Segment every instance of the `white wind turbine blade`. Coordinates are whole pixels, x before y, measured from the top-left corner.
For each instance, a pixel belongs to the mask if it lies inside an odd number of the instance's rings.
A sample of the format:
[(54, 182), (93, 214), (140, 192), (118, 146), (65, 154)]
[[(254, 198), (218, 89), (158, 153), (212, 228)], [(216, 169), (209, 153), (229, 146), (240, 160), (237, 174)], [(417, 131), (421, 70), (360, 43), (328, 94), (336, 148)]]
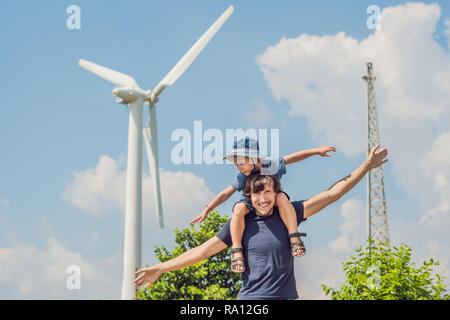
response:
[(158, 215), (160, 227), (164, 228), (161, 191), (160, 186), (159, 165), (157, 133), (156, 117), (155, 110), (155, 105), (151, 103), (149, 107), (150, 112), (149, 119), (143, 131), (144, 139), (149, 163), (149, 167), (151, 174), (152, 183), (155, 199), (155, 203)]
[(80, 59), (78, 64), (85, 69), (110, 82), (114, 84), (119, 87), (138, 87), (138, 86), (134, 79), (130, 76), (102, 66), (96, 64), (83, 59)]
[(157, 97), (167, 86), (171, 85), (183, 74), (209, 42), (215, 34), (222, 26), (234, 11), (234, 7), (230, 6), (215, 22), (197, 41), (189, 50), (178, 62), (155, 88), (152, 92), (152, 97)]

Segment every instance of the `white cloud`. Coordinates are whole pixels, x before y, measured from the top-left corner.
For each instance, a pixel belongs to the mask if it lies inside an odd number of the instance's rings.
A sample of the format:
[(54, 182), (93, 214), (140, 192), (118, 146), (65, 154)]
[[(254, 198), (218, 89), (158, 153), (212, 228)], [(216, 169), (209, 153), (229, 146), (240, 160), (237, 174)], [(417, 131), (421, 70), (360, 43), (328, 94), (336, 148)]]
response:
[[(70, 251), (54, 238), (48, 238), (47, 246), (41, 249), (32, 244), (18, 242), (10, 247), (0, 248), (0, 298), (5, 299), (119, 299), (120, 283), (116, 280), (120, 278), (120, 260), (116, 257), (95, 263), (88, 261), (79, 253)], [(81, 289), (69, 290), (66, 284), (69, 275), (66, 268), (71, 265), (76, 265), (80, 267)]]
[(49, 222), (49, 220), (47, 216), (41, 216), (39, 222), (36, 227), (36, 228), (39, 232), (41, 234), (44, 236), (49, 236), (53, 231), (53, 227)]
[[(429, 181), (433, 184), (433, 191), (439, 195), (439, 203), (435, 206), (427, 210), (426, 214), (420, 219), (421, 223), (425, 222), (428, 219), (436, 219), (436, 215), (444, 215), (447, 217), (442, 217), (447, 220), (447, 225), (450, 221), (450, 186), (448, 182), (450, 179), (450, 131), (440, 135), (435, 141), (430, 152), (424, 155), (420, 160), (421, 165), (424, 172)], [(443, 221), (441, 221), (436, 225), (440, 226)]]
[(429, 256), (433, 257), (439, 261), (440, 265), (440, 266), (434, 268), (435, 272), (439, 272), (440, 273), (444, 272), (447, 278), (450, 274), (449, 275), (450, 270), (449, 265), (450, 249), (448, 246), (442, 245), (442, 243), (438, 241), (434, 240), (427, 242), (427, 249), (429, 253)]
[(0, 197), (0, 202), (4, 207), (8, 207), (9, 206), (9, 202), (7, 198), (6, 197), (2, 197), (1, 199)]
[(275, 116), (271, 110), (268, 104), (264, 100), (260, 99), (253, 99), (250, 104), (250, 108), (243, 113), (242, 117), (245, 122), (249, 124), (255, 128), (266, 128), (275, 118)]
[(325, 246), (314, 248), (308, 251), (306, 255), (300, 258), (295, 260), (295, 275), (297, 283), (297, 291), (301, 300), (314, 300), (331, 299), (325, 295), (322, 289), (321, 284), (337, 288), (345, 279), (341, 264), (347, 257), (343, 256), (339, 256), (329, 248)]
[(435, 272), (442, 274), (447, 278), (443, 282), (449, 285), (450, 268), (449, 261), (450, 252), (448, 232), (450, 225), (450, 214), (445, 215), (441, 214), (431, 219), (426, 219), (423, 221), (416, 220), (404, 221), (396, 221), (392, 228), (395, 232), (391, 232), (390, 237), (391, 243), (398, 243), (402, 242), (412, 246), (412, 259), (417, 265), (421, 265), (423, 261), (432, 258), (440, 262), (439, 266), (433, 268)]
[[(362, 72), (363, 58), (356, 55), (359, 51), (357, 41), (340, 32), (335, 36), (329, 36), (319, 37), (302, 34), (296, 39), (281, 39), (277, 45), (269, 47), (262, 55), (258, 57), (257, 62), (263, 72), (271, 90), (277, 99), (286, 99), (290, 103), (290, 115), (306, 116), (310, 122), (313, 138), (321, 144), (335, 144), (348, 153), (358, 153), (365, 137), (358, 138), (354, 131), (363, 132), (364, 126), (360, 120), (364, 114), (364, 110), (358, 107), (363, 102), (362, 95), (355, 95), (355, 87), (353, 78), (360, 79)], [(340, 129), (336, 136), (336, 121), (341, 121), (339, 125)]]
[(341, 204), (340, 216), (342, 221), (338, 227), (340, 234), (336, 239), (332, 240), (329, 244), (311, 249), (304, 257), (295, 262), (296, 277), (299, 294), (301, 299), (331, 299), (322, 292), (321, 284), (337, 288), (345, 279), (345, 275), (342, 269), (342, 261), (349, 261), (349, 255), (357, 248), (365, 242), (365, 237), (366, 233), (364, 219), (365, 208), (363, 203), (357, 199), (351, 198)]
[[(67, 201), (87, 212), (98, 214), (106, 214), (112, 211), (124, 212), (125, 208), (126, 186), (126, 170), (121, 170), (117, 161), (107, 156), (101, 156), (95, 169), (88, 169), (78, 172), (74, 172), (74, 179), (66, 186), (64, 194)], [(165, 224), (169, 227), (183, 223), (184, 225), (200, 213), (204, 207), (214, 196), (205, 183), (204, 179), (198, 177), (191, 173), (182, 171), (172, 172), (161, 170), (160, 175)], [(157, 219), (154, 202), (153, 189), (150, 176), (144, 172), (143, 179), (143, 209), (144, 221), (151, 221), (155, 223)]]
[(350, 155), (364, 150), (365, 139), (366, 87), (361, 78), (366, 72), (365, 62), (372, 61), (377, 78), (376, 85), (379, 113), (381, 120), (387, 118), (396, 121), (396, 127), (405, 119), (438, 121), (440, 116), (449, 115), (448, 109), (450, 97), (448, 88), (450, 73), (450, 55), (434, 41), (432, 35), (440, 15), (440, 7), (436, 5), (426, 5), (419, 3), (410, 3), (402, 6), (384, 8), (381, 14), (382, 28), (360, 42), (342, 32), (321, 37), (303, 34), (293, 39), (282, 38), (279, 43), (266, 49), (264, 53), (257, 58), (257, 62), (263, 73), (274, 96), (278, 99), (286, 99), (290, 105), (292, 115), (306, 116), (310, 122), (313, 138), (321, 144), (335, 144), (342, 151)]
[(341, 207), (341, 214), (344, 221), (339, 227), (339, 229), (343, 234), (328, 245), (334, 252), (341, 252), (343, 251), (348, 252), (353, 250), (363, 243), (365, 240), (366, 233), (364, 221), (366, 216), (364, 215), (365, 209), (365, 205), (360, 201), (356, 199), (351, 199), (344, 202)]
[(126, 172), (120, 170), (118, 164), (113, 158), (106, 156), (101, 156), (95, 169), (88, 169), (84, 171), (74, 172), (74, 178), (72, 182), (66, 186), (64, 195), (66, 200), (85, 211), (97, 214), (105, 214), (109, 211), (117, 209), (123, 211), (125, 200), (125, 192)]

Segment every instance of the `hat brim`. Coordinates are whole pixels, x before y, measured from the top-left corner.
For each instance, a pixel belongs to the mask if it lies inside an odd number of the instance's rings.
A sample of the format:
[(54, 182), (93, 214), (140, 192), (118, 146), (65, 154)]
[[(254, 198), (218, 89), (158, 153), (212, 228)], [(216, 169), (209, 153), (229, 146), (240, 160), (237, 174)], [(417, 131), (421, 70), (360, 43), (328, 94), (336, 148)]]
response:
[(233, 150), (230, 154), (223, 157), (223, 160), (226, 160), (225, 159), (231, 162), (234, 162), (234, 158), (237, 157), (248, 157), (252, 159), (256, 159), (257, 158), (261, 159), (267, 157), (267, 155), (259, 154), (255, 152), (251, 152), (237, 151)]

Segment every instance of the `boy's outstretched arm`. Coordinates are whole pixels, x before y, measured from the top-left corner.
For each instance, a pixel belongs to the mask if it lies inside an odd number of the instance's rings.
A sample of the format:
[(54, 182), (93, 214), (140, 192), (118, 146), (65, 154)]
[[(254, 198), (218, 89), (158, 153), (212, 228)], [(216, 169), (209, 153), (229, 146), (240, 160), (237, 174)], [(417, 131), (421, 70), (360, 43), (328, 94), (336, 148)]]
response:
[(305, 159), (310, 157), (314, 155), (318, 155), (326, 157), (330, 157), (331, 156), (327, 153), (332, 151), (334, 152), (337, 150), (332, 146), (322, 146), (322, 147), (304, 150), (299, 151), (285, 156), (283, 156), (283, 158), (286, 164), (291, 164)]
[(213, 210), (218, 206), (228, 199), (236, 190), (235, 188), (230, 185), (225, 189), (218, 194), (208, 205), (206, 205), (204, 210), (194, 219), (189, 223), (191, 224), (200, 223), (205, 220), (209, 212)]

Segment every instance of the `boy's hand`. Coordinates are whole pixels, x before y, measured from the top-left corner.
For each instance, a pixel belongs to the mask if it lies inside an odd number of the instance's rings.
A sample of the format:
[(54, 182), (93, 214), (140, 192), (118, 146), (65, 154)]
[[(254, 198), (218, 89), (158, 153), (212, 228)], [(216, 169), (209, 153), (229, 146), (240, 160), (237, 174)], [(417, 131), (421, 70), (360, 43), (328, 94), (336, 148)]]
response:
[(378, 167), (387, 162), (388, 161), (386, 158), (388, 154), (388, 150), (385, 148), (379, 150), (380, 144), (377, 144), (370, 152), (368, 156), (367, 162), (369, 166), (369, 169), (373, 169)]
[(332, 151), (334, 152), (337, 150), (332, 146), (324, 146), (317, 148), (317, 154), (321, 156), (328, 157), (330, 157), (331, 156), (327, 153)]
[(203, 222), (206, 218), (209, 212), (207, 208), (208, 206), (209, 205), (205, 205), (205, 210), (189, 223), (192, 225), (196, 223), (199, 223)]

